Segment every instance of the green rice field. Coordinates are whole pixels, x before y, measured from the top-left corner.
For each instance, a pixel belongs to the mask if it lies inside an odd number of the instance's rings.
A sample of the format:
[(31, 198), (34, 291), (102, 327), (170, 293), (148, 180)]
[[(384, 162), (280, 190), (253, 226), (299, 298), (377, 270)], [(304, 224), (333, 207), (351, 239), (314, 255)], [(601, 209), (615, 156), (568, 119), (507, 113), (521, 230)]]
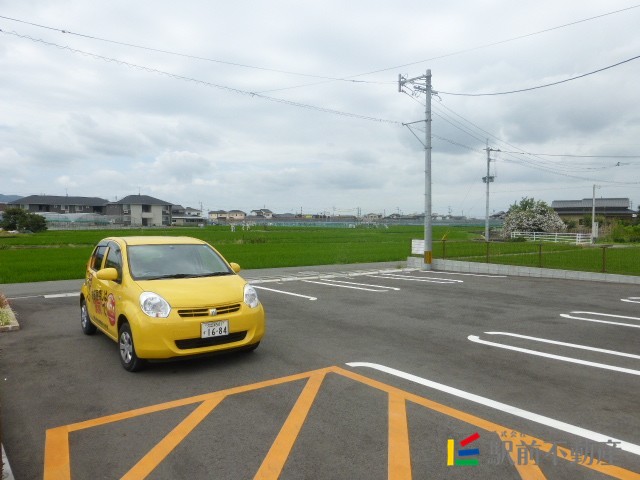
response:
[[(239, 227), (233, 232), (229, 227), (215, 226), (203, 228), (186, 228), (64, 231), (47, 231), (35, 234), (0, 234), (0, 284), (83, 278), (85, 265), (94, 245), (103, 238), (110, 236), (153, 235), (183, 235), (201, 238), (214, 246), (230, 261), (239, 263), (243, 269), (253, 269), (319, 265), (382, 262), (404, 262), (411, 253), (411, 240), (423, 238), (423, 228), (418, 226), (404, 226), (384, 228), (350, 228), (286, 227), (256, 226), (244, 231)], [(542, 244), (525, 242), (492, 242), (488, 244), (482, 240), (480, 227), (433, 227), (433, 257), (470, 261), (589, 271), (615, 273), (640, 276), (640, 246), (626, 246), (619, 248), (583, 247), (549, 243)]]

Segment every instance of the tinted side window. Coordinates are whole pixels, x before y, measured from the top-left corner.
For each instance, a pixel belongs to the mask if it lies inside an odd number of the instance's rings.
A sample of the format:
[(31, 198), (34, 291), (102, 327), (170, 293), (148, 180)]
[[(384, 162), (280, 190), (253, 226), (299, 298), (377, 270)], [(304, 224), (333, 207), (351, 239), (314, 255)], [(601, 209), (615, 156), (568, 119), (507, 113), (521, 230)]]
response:
[(98, 246), (95, 250), (92, 256), (90, 265), (93, 270), (98, 270), (101, 268), (104, 257), (107, 247), (105, 246)]
[(122, 277), (122, 257), (120, 248), (117, 244), (113, 243), (109, 243), (109, 250), (107, 254), (107, 258), (104, 267), (107, 268), (115, 268), (118, 273), (118, 278), (121, 279)]

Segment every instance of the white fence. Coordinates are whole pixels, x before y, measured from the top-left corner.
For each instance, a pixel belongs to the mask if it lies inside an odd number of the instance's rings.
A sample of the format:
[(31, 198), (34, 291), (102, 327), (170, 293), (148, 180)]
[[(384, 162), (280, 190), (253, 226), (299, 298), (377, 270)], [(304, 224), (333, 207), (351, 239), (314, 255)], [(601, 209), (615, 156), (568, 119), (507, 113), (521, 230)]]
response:
[(570, 243), (578, 245), (583, 244), (591, 244), (591, 235), (584, 233), (552, 233), (530, 232), (511, 232), (511, 239), (520, 238), (524, 238), (533, 241), (544, 241), (558, 243)]

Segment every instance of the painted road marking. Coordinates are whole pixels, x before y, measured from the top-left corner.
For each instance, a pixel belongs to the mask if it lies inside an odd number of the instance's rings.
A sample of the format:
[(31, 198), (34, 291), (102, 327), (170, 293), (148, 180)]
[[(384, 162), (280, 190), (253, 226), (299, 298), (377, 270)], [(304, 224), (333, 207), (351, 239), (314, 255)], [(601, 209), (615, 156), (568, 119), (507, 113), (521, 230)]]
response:
[(614, 366), (606, 364), (578, 359), (576, 358), (547, 353), (529, 349), (483, 340), (475, 335), (470, 335), (466, 338), (475, 343), (486, 345), (498, 348), (510, 350), (528, 354), (577, 364), (614, 371), (640, 376), (640, 371), (632, 369)]
[(397, 287), (393, 287), (382, 285), (375, 285), (362, 283), (350, 282), (340, 280), (336, 280), (330, 279), (332, 280), (327, 280), (328, 282), (335, 283), (351, 285), (380, 288), (389, 290), (400, 291), (401, 289)]
[(446, 284), (463, 283), (462, 280), (449, 279), (429, 277), (423, 278), (419, 278), (410, 276), (394, 274), (385, 274), (383, 275), (368, 275), (369, 277), (374, 278), (383, 278), (397, 280), (404, 280), (416, 282), (422, 282), (433, 283)]
[(439, 271), (435, 271), (427, 272), (423, 270), (418, 270), (419, 273), (425, 274), (430, 273), (434, 273), (440, 275), (449, 275), (472, 276), (476, 277), (499, 278), (508, 278), (508, 276), (504, 275), (481, 274), (471, 273), (451, 272)]
[(8, 297), (7, 300), (18, 300), (34, 298), (43, 298), (48, 299), (57, 298), (70, 297), (79, 296), (81, 292), (77, 291), (79, 292), (74, 292), (54, 294), (44, 294), (28, 295), (13, 297)]
[(42, 296), (46, 299), (60, 298), (71, 297), (76, 297), (80, 295), (80, 292), (76, 292), (74, 293), (67, 293), (53, 294), (49, 294), (44, 295)]
[[(468, 277), (477, 277), (498, 278), (510, 278), (506, 275), (491, 275), (487, 273), (472, 273), (450, 272), (443, 272), (437, 271), (439, 272), (433, 272), (438, 274), (439, 275), (464, 275)], [(421, 273), (428, 273), (423, 270), (422, 269)]]
[(301, 280), (302, 282), (315, 284), (322, 285), (337, 287), (342, 288), (359, 290), (363, 291), (378, 292), (387, 292), (390, 290), (386, 288), (369, 288), (361, 287), (353, 285), (344, 285), (335, 283), (315, 281), (309, 280)]
[(351, 362), (346, 365), (353, 367), (361, 367), (370, 368), (431, 388), (492, 408), (571, 434), (596, 442), (606, 442), (612, 440), (616, 442), (620, 442), (620, 448), (625, 451), (640, 456), (640, 446), (632, 443), (620, 440), (611, 435), (607, 435), (592, 431), (515, 407), (467, 392), (404, 372), (393, 368), (378, 364), (363, 362)]
[(635, 303), (640, 303), (640, 297), (630, 297), (626, 299), (622, 299), (620, 300), (624, 302)]
[(640, 355), (631, 354), (604, 349), (569, 343), (535, 337), (505, 332), (484, 332), (485, 334), (492, 335), (499, 335), (508, 336), (540, 342), (563, 346), (571, 348), (580, 349), (613, 355), (626, 357), (636, 359), (640, 359)]
[[(344, 377), (387, 394), (388, 410), (388, 450), (387, 467), (389, 479), (412, 479), (410, 438), (408, 432), (407, 402), (418, 405), (486, 431), (494, 433), (500, 439), (501, 432), (510, 431), (516, 433), (522, 444), (545, 453), (552, 453), (560, 460), (572, 462), (573, 455), (570, 450), (447, 406), (342, 368), (335, 366), (196, 396), (50, 429), (46, 431), (44, 480), (70, 480), (72, 476), (70, 456), (70, 435), (73, 433), (187, 405), (196, 405), (195, 409), (132, 467), (122, 478), (129, 480), (146, 478), (170, 455), (181, 442), (225, 400), (235, 395), (306, 379), (306, 383), (288, 416), (262, 462), (254, 479), (276, 479), (280, 476), (326, 376), (330, 374)], [(539, 465), (532, 461), (523, 464), (518, 457), (518, 448), (506, 452), (521, 479), (546, 479)], [(640, 480), (640, 474), (610, 464), (593, 461), (590, 465), (585, 462), (577, 465), (615, 478)], [(429, 381), (375, 364), (353, 363), (348, 365), (357, 367), (368, 366), (408, 379), (417, 378), (422, 385)], [(465, 393), (464, 398), (475, 397)]]
[(279, 290), (260, 286), (252, 285), (255, 289), (260, 289), (288, 295), (305, 298), (308, 300), (313, 301), (317, 300), (317, 297), (314, 297), (295, 293)]
[(630, 327), (633, 328), (640, 328), (640, 324), (634, 324), (604, 320), (600, 320), (596, 319), (574, 316), (574, 314), (583, 314), (606, 317), (637, 321), (640, 322), (640, 318), (636, 317), (625, 316), (608, 314), (603, 313), (580, 311), (574, 311), (569, 314), (560, 314), (560, 316), (564, 318), (598, 323), (607, 324)]

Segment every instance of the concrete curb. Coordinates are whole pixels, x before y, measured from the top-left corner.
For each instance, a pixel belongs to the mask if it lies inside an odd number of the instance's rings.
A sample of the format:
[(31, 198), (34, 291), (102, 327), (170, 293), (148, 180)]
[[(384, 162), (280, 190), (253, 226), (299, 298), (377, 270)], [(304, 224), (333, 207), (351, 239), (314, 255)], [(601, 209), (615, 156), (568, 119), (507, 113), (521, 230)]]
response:
[(0, 325), (0, 333), (4, 332), (15, 331), (19, 330), (20, 326), (13, 311), (10, 307), (7, 307), (2, 310), (8, 310), (10, 318), (10, 323), (7, 325)]
[[(610, 283), (633, 284), (640, 285), (640, 276), (623, 275), (565, 270), (539, 268), (497, 264), (491, 264), (476, 262), (467, 262), (451, 260), (434, 259), (431, 266), (436, 270), (461, 273), (468, 273), (516, 276), (538, 278), (546, 278), (603, 282)], [(408, 257), (407, 262), (407, 267), (416, 268), (423, 268), (423, 259), (420, 257)]]

